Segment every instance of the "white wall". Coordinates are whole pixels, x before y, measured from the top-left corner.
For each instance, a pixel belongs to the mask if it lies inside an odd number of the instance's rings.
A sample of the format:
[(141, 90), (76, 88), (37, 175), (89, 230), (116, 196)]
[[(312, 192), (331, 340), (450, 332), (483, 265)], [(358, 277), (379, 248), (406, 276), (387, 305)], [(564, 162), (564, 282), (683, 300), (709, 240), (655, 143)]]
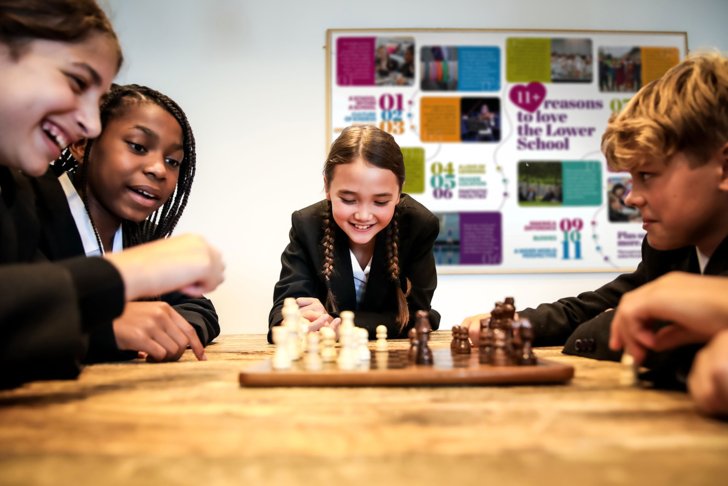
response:
[[(649, 30), (687, 31), (690, 49), (712, 46), (728, 51), (728, 0), (593, 1), (589, 0), (437, 0), (371, 0), (367, 1), (325, 0), (109, 0), (103, 1), (122, 40), (126, 61), (117, 81), (147, 84), (173, 97), (187, 112), (198, 142), (198, 172), (190, 201), (177, 233), (191, 231), (203, 233), (225, 253), (227, 281), (211, 296), (220, 314), (223, 333), (259, 333), (266, 330), (273, 289), (280, 270), (280, 255), (287, 242), (291, 211), (322, 198), (321, 170), (326, 150), (325, 121), (325, 33), (327, 28), (514, 28)], [(615, 274), (539, 274), (535, 275), (441, 275), (433, 306), (443, 314), (443, 328), (459, 323), (464, 316), (491, 309), (493, 301), (512, 294), (521, 307), (595, 288), (612, 279)]]

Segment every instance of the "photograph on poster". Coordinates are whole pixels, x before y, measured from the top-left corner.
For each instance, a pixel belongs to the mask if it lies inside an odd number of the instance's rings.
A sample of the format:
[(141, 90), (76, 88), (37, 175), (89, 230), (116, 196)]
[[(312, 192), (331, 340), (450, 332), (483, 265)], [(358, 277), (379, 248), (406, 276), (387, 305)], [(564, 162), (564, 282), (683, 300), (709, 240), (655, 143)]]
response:
[(575, 82), (590, 83), (592, 80), (592, 44), (591, 39), (575, 39), (557, 38), (551, 40), (551, 82)]
[(625, 199), (631, 191), (632, 187), (632, 182), (631, 177), (627, 176), (621, 177), (609, 177), (607, 187), (608, 212), (609, 222), (614, 223), (641, 222), (641, 215), (639, 209), (633, 206), (629, 206), (625, 203)]
[(599, 145), (609, 117), (620, 110), (640, 87), (661, 75), (687, 55), (687, 41), (685, 32), (476, 30), (438, 29), (337, 30), (328, 30), (327, 137), (329, 144), (349, 124), (372, 124), (393, 135), (402, 150), (406, 172), (403, 190), (438, 216), (442, 225), (433, 251), (440, 273), (499, 273), (514, 272), (629, 271), (640, 261), (640, 243), (644, 236), (639, 213), (624, 202), (632, 184), (628, 174), (609, 172)]
[(460, 107), (462, 124), (461, 127), (461, 141), (466, 142), (499, 142), (501, 133), (500, 124), (500, 98), (462, 98)]

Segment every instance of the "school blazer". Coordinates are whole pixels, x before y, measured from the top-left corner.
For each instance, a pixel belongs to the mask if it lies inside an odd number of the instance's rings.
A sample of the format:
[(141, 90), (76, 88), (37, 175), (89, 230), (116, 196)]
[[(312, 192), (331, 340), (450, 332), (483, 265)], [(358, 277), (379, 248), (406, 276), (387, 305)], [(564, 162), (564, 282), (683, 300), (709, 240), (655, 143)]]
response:
[[(402, 331), (396, 322), (397, 304), (395, 283), (390, 280), (386, 268), (386, 228), (377, 235), (369, 277), (361, 303), (357, 307), (348, 238), (337, 225), (335, 231), (334, 272), (331, 278), (331, 284), (337, 303), (338, 311), (351, 310), (355, 312), (355, 325), (368, 329), (370, 340), (375, 338), (376, 326), (381, 324), (387, 326), (389, 339), (405, 337), (409, 329), (413, 327), (417, 310), (429, 311), (433, 331), (438, 329), (441, 315), (430, 307), (437, 282), (433, 249), (434, 242), (439, 232), (439, 219), (422, 205), (404, 193), (398, 205), (399, 211), (399, 237), (400, 288), (406, 290), (406, 279), (410, 279), (411, 291), (407, 298), (410, 317), (409, 322)], [(285, 297), (315, 297), (325, 304), (327, 289), (321, 270), (324, 256), (321, 244), (323, 236), (323, 219), (326, 204), (324, 200), (293, 213), (290, 240), (281, 257), (282, 267), (279, 280), (274, 289), (273, 306), (269, 315), (268, 341), (272, 342), (270, 328), (282, 321), (281, 310)]]
[[(610, 351), (608, 344), (613, 311), (607, 310), (616, 308), (622, 295), (671, 271), (680, 271), (699, 274), (700, 270), (695, 248), (693, 246), (667, 251), (657, 250), (651, 247), (645, 238), (642, 245), (642, 260), (635, 272), (621, 275), (611, 282), (594, 291), (582, 293), (576, 297), (561, 299), (554, 303), (541, 305), (534, 309), (529, 308), (519, 312), (520, 317), (528, 318), (534, 327), (535, 338), (534, 343), (540, 346), (565, 344), (563, 353), (599, 359), (620, 360), (621, 352)], [(725, 238), (711, 257), (705, 269), (705, 275), (728, 276), (728, 238)]]
[(85, 355), (88, 342), (87, 334), (121, 314), (124, 306), (124, 286), (120, 275), (113, 265), (101, 258), (77, 258), (51, 263), (47, 261), (39, 250), (41, 228), (34, 193), (30, 179), (5, 167), (0, 167), (0, 338), (0, 387), (7, 388), (37, 379), (67, 379), (76, 377), (81, 369), (81, 358)]
[[(57, 260), (74, 257), (85, 256), (83, 245), (64, 192), (55, 174), (50, 169), (45, 175), (32, 181), (37, 197), (37, 202), (42, 225), (41, 232), (41, 251), (49, 260)], [(220, 332), (218, 317), (211, 301), (205, 298), (192, 298), (178, 292), (161, 295), (160, 299), (170, 305), (192, 325), (203, 345), (209, 344)], [(117, 348), (112, 326), (107, 325), (90, 334), (90, 343), (85, 362), (112, 361), (133, 358), (137, 356), (136, 352), (121, 351)]]

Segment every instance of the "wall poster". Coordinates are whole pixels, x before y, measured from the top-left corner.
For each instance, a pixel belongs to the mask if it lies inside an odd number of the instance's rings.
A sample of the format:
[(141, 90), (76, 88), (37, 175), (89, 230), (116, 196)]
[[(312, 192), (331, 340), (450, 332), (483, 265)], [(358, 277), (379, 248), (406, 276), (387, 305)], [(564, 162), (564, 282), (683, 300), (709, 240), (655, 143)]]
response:
[(633, 269), (639, 261), (643, 232), (639, 211), (623, 204), (632, 184), (629, 174), (608, 172), (599, 144), (609, 116), (620, 109), (641, 86), (657, 78), (687, 54), (687, 33), (681, 32), (465, 30), (333, 30), (327, 32), (327, 144), (334, 140), (342, 129), (351, 124), (373, 124), (391, 133), (403, 149), (407, 177), (404, 190), (439, 216), (441, 228), (434, 252), (440, 273), (492, 273), (598, 271), (624, 271)]

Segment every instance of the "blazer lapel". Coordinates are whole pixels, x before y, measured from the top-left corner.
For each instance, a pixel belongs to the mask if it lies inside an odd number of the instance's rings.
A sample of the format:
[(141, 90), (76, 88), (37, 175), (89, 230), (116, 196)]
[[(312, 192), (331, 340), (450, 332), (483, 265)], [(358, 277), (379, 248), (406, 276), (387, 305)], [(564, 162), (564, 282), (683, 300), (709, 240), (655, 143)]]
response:
[(370, 309), (381, 307), (382, 303), (386, 301), (386, 293), (390, 285), (387, 267), (386, 248), (386, 238), (383, 230), (377, 237), (369, 276), (362, 300), (362, 307)]
[(335, 240), (335, 253), (334, 257), (335, 261), (334, 271), (331, 280), (331, 288), (333, 289), (339, 312), (346, 310), (356, 310), (356, 296), (353, 279), (353, 274), (347, 236), (339, 229), (337, 229)]

